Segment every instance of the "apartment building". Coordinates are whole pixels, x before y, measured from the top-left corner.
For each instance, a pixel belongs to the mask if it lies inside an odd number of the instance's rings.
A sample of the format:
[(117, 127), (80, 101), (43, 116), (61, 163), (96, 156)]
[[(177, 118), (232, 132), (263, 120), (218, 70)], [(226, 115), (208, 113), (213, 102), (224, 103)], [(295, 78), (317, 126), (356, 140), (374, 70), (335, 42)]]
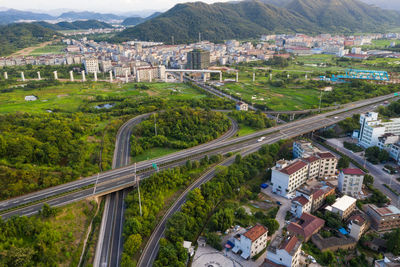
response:
[(307, 181), (316, 178), (323, 178), (335, 175), (338, 160), (331, 152), (319, 152), (315, 155), (305, 158), (297, 159), (290, 161), (281, 160), (277, 162), (276, 166), (272, 168), (271, 185), (272, 183), (272, 191), (280, 195), (285, 196), (291, 193)]
[(99, 64), (98, 59), (94, 58), (86, 58), (88, 59), (84, 59), (83, 63), (85, 68), (85, 72), (88, 74), (89, 73), (98, 73), (99, 71)]
[(267, 239), (268, 230), (265, 226), (257, 224), (246, 232), (240, 235), (233, 240), (235, 245), (232, 250), (235, 254), (241, 251), (241, 258), (248, 259), (256, 255), (264, 249), (267, 245)]
[(357, 198), (359, 198), (362, 188), (363, 181), (365, 173), (361, 170), (357, 168), (347, 168), (340, 171), (338, 179), (338, 188), (341, 193)]
[(345, 195), (338, 199), (337, 199), (335, 203), (331, 206), (326, 207), (325, 209), (329, 211), (337, 214), (343, 219), (347, 219), (356, 208), (356, 199), (346, 195)]
[(379, 137), (380, 137), (386, 134), (400, 135), (400, 118), (396, 118), (384, 121), (379, 119), (378, 116), (379, 114), (375, 112), (369, 112), (364, 114), (361, 114), (360, 119), (360, 130), (358, 142), (362, 147), (367, 148), (373, 146), (378, 146), (379, 141)]
[(312, 204), (312, 194), (309, 199), (301, 195), (300, 196), (296, 196), (296, 197), (292, 199), (291, 204), (291, 209), (290, 211), (295, 217), (300, 218), (304, 212), (308, 212), (309, 213), (311, 212)]
[(380, 208), (372, 204), (368, 204), (366, 212), (369, 217), (371, 221), (371, 227), (377, 231), (382, 232), (389, 231), (400, 227), (400, 210), (396, 207), (392, 205), (385, 206)]
[(138, 82), (148, 81), (152, 81), (157, 79), (162, 80), (164, 80), (166, 76), (165, 68), (166, 67), (161, 65), (157, 67), (144, 66), (146, 67), (137, 67), (136, 70), (136, 78)]
[(353, 237), (354, 239), (358, 241), (361, 237), (368, 229), (370, 225), (370, 224), (365, 214), (361, 213), (353, 214), (348, 220), (347, 228), (351, 231), (349, 231), (349, 236)]
[(301, 242), (297, 237), (293, 235), (285, 237), (283, 236), (278, 236), (273, 240), (271, 244), (267, 249), (267, 254), (265, 262), (262, 266), (278, 266), (295, 267), (300, 266), (300, 262)]
[(311, 142), (310, 142), (306, 140), (298, 140), (294, 142), (293, 143), (293, 158), (304, 158), (309, 157), (320, 151), (320, 150), (312, 145)]
[(308, 164), (301, 160), (297, 159), (297, 160), (290, 162), (283, 160), (278, 161), (275, 166), (272, 170), (271, 182), (272, 186), (272, 192), (276, 193), (282, 196), (286, 196), (289, 193), (293, 192), (297, 188), (303, 184), (308, 178)]

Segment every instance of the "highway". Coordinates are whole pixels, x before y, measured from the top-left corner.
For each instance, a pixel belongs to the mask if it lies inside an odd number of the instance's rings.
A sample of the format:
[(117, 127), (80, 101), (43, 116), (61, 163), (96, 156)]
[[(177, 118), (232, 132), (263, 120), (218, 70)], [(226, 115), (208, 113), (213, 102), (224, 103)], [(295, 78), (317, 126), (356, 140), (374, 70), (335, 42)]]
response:
[[(153, 162), (160, 166), (177, 162), (206, 153), (223, 153), (231, 151), (237, 151), (254, 143), (259, 136), (266, 136), (266, 139), (261, 143), (266, 143), (278, 137), (284, 139), (302, 135), (333, 124), (353, 115), (371, 110), (378, 103), (394, 98), (391, 94), (344, 105), (344, 108), (321, 114), (263, 130), (249, 135), (224, 140), (206, 144), (171, 154), (152, 160), (137, 163), (137, 170), (140, 171), (152, 170), (151, 166)], [(0, 211), (16, 207), (63, 193), (67, 195), (45, 201), (51, 205), (59, 206), (74, 201), (85, 198), (94, 192), (91, 188), (72, 193), (68, 193), (69, 191), (92, 185), (96, 182), (96, 175), (90, 177), (47, 189), (12, 199), (0, 202)], [(98, 185), (96, 189), (96, 195), (105, 194), (125, 188), (133, 185), (132, 174), (134, 166), (128, 166), (101, 173), (98, 180)], [(7, 218), (13, 215), (29, 215), (35, 213), (38, 204), (2, 213), (2, 217)]]
[[(123, 189), (123, 190), (112, 193), (106, 196), (106, 200), (105, 207), (95, 254), (94, 266), (120, 266), (120, 254), (121, 256), (123, 242), (122, 237), (124, 214), (124, 199), (127, 189)], [(114, 169), (128, 165), (130, 161), (130, 137), (132, 132), (132, 128), (154, 113), (148, 113), (136, 117), (130, 120), (121, 126), (117, 134), (112, 167)]]

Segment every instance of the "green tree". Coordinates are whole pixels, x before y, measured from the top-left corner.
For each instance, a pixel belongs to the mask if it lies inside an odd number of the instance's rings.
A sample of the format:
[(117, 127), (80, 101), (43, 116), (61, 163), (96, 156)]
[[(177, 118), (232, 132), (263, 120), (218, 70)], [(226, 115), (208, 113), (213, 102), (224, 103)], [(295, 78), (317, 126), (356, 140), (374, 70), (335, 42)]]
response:
[(142, 242), (142, 238), (140, 234), (133, 234), (128, 237), (124, 244), (124, 252), (125, 252), (129, 255), (134, 255), (140, 247), (140, 246)]
[(387, 245), (388, 251), (392, 252), (395, 255), (399, 255), (400, 253), (400, 229), (398, 228), (388, 234), (387, 243)]
[(208, 244), (212, 247), (218, 250), (222, 250), (221, 239), (221, 237), (214, 232), (211, 232), (206, 235), (207, 244)]
[(338, 162), (337, 167), (339, 169), (344, 169), (349, 167), (350, 161), (348, 157), (344, 156), (345, 157), (341, 157)]
[(334, 194), (332, 195), (328, 195), (326, 198), (326, 202), (328, 205), (332, 205), (336, 200), (336, 196)]
[(267, 219), (264, 223), (264, 224), (268, 229), (268, 235), (271, 236), (279, 229), (279, 225), (280, 226), (278, 221), (274, 219), (270, 218), (272, 219)]
[(363, 180), (363, 184), (367, 184), (366, 185), (368, 184), (372, 185), (374, 182), (374, 177), (371, 175), (367, 175), (369, 174), (365, 175)]
[(329, 265), (334, 263), (335, 261), (335, 256), (333, 252), (329, 250), (327, 251), (322, 252), (322, 260), (325, 265)]

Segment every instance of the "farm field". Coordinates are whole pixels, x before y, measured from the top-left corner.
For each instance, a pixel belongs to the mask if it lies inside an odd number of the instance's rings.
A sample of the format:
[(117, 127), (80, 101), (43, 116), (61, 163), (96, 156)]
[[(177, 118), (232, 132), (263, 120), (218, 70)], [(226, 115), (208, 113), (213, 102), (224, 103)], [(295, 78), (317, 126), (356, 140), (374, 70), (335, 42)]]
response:
[(33, 56), (37, 56), (45, 54), (62, 54), (65, 52), (63, 51), (66, 47), (66, 45), (61, 44), (51, 45), (53, 44), (48, 44), (48, 45), (41, 47), (39, 47), (30, 52), (29, 56), (30, 55)]

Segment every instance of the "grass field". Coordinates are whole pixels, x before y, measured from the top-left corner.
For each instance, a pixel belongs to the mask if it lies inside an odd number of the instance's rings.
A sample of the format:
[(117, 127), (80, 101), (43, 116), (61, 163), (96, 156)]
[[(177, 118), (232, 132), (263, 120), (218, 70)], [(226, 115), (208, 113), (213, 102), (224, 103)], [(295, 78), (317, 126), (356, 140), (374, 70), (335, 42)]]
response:
[[(84, 101), (93, 99), (99, 95), (106, 97), (108, 96), (131, 97), (159, 96), (169, 99), (185, 99), (206, 97), (205, 95), (195, 89), (184, 84), (154, 83), (145, 83), (150, 88), (145, 90), (135, 88), (135, 84), (130, 84), (120, 85), (101, 82), (95, 83), (64, 83), (59, 86), (54, 86), (33, 90), (26, 91), (20, 87), (11, 92), (6, 92), (0, 93), (0, 113), (19, 112), (43, 112), (56, 109), (65, 112), (77, 112)], [(34, 95), (39, 98), (35, 101), (25, 101), (26, 95)]]
[(250, 134), (256, 132), (257, 130), (249, 126), (242, 124), (244, 123), (239, 123), (239, 131), (237, 132), (237, 136), (242, 136)]
[(246, 75), (242, 75), (239, 79), (240, 83), (232, 83), (224, 85), (222, 88), (227, 90), (230, 94), (240, 98), (249, 103), (258, 104), (266, 104), (270, 109), (277, 110), (298, 110), (314, 108), (318, 105), (319, 99), (319, 92), (317, 89), (309, 88), (297, 88), (289, 86), (286, 88), (274, 87), (270, 85), (266, 84), (266, 77), (258, 77), (254, 83), (248, 79)]
[(49, 222), (52, 228), (61, 234), (61, 245), (67, 249), (62, 252), (64, 261), (59, 266), (77, 266), (82, 251), (84, 238), (86, 237), (85, 233), (86, 233), (93, 214), (96, 207), (92, 205), (89, 201), (83, 200), (60, 208), (56, 216), (45, 220)]
[(47, 54), (60, 54), (64, 53), (64, 49), (66, 48), (66, 45), (58, 44), (60, 45), (54, 45), (48, 44), (50, 45), (45, 45), (47, 46), (37, 48), (32, 51), (31, 51), (29, 55), (34, 56), (42, 55)]
[(135, 157), (132, 157), (131, 160), (132, 163), (137, 162), (138, 162), (150, 159), (154, 159), (169, 154), (179, 151), (179, 149), (165, 148), (155, 147), (157, 148), (153, 148), (146, 150), (141, 154)]

